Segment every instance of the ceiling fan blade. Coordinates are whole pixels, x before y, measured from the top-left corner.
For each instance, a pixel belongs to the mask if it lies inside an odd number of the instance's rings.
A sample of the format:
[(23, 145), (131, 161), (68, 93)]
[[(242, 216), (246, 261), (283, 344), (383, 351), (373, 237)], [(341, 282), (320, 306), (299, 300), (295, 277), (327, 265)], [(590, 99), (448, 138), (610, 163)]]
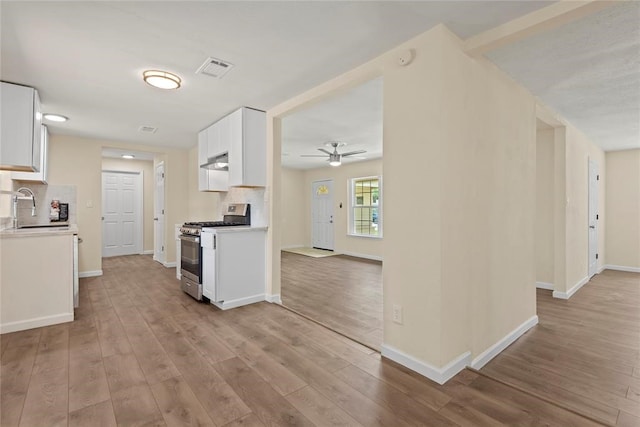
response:
[(364, 150), (358, 150), (356, 151), (349, 152), (345, 153), (343, 153), (340, 155), (344, 157), (348, 156), (360, 154), (366, 153), (368, 151)]
[(318, 148), (318, 150), (327, 154), (329, 155), (333, 154), (331, 152), (326, 150), (327, 149), (322, 148)]
[(299, 156), (302, 157), (320, 157), (324, 158), (327, 156), (323, 155), (307, 155), (303, 154)]

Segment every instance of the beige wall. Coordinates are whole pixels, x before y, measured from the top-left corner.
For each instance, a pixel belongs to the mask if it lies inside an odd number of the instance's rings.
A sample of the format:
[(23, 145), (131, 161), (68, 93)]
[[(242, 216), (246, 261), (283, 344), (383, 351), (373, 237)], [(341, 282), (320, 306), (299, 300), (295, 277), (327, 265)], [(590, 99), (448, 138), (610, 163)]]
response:
[[(458, 40), (442, 25), (397, 47), (415, 49), (415, 60), (407, 67), (398, 66), (396, 60), (398, 50), (394, 50), (268, 111), (269, 125), (270, 158), (275, 164), (270, 177), (274, 198), (270, 242), (274, 253), (280, 249), (280, 221), (277, 217), (282, 200), (279, 169), (280, 117), (379, 75), (384, 77), (384, 269), (384, 348), (402, 353), (421, 363), (441, 367), (467, 350), (476, 357), (535, 314), (534, 214), (535, 207), (535, 99), (492, 66), (471, 59), (462, 52)], [(271, 293), (279, 293), (279, 257), (272, 256)], [(403, 306), (403, 325), (392, 323), (390, 315), (394, 304)], [(420, 216), (420, 221), (407, 221), (407, 210)]]
[(101, 218), (102, 207), (101, 196), (102, 147), (121, 148), (138, 151), (147, 151), (159, 153), (156, 158), (165, 162), (165, 234), (166, 262), (175, 262), (174, 224), (184, 222), (187, 218), (187, 204), (188, 200), (186, 188), (187, 184), (187, 151), (146, 146), (52, 134), (50, 138), (49, 165), (49, 184), (62, 185), (75, 185), (77, 189), (78, 217), (79, 234), (83, 239), (79, 253), (79, 272), (101, 272), (102, 239)]
[(287, 248), (305, 246), (309, 246), (309, 237), (307, 232), (310, 219), (306, 213), (306, 206), (305, 202), (309, 193), (306, 186), (305, 179), (305, 171), (301, 170), (286, 168), (281, 168), (282, 195), (280, 209), (280, 215), (282, 226), (282, 231), (281, 242), (282, 248)]
[(536, 281), (552, 285), (554, 281), (554, 129), (537, 129), (536, 156), (536, 230), (535, 234), (536, 248)]
[(148, 252), (154, 250), (154, 172), (153, 161), (132, 160), (109, 158), (102, 158), (102, 170), (108, 171), (131, 172), (142, 173), (143, 181), (143, 251)]
[(606, 230), (606, 265), (625, 268), (635, 271), (640, 271), (640, 149), (622, 151), (606, 152), (606, 214), (605, 218)]

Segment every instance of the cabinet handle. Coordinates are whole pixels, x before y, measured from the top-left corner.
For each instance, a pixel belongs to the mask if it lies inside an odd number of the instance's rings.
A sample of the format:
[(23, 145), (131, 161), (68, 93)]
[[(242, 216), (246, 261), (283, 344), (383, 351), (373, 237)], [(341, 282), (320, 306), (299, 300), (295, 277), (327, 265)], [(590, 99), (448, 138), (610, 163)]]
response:
[(215, 244), (217, 243), (216, 240), (216, 235), (214, 235), (213, 238), (214, 238), (213, 243), (213, 249), (215, 250), (217, 245)]

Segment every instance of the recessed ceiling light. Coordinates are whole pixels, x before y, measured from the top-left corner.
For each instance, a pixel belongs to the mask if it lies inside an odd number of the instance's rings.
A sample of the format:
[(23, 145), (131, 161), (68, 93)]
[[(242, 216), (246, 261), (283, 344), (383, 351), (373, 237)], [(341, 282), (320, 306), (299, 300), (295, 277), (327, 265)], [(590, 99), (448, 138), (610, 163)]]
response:
[(146, 83), (157, 88), (164, 89), (178, 89), (181, 85), (181, 79), (176, 75), (165, 71), (155, 70), (148, 70), (143, 72), (143, 78)]
[(135, 157), (134, 155), (130, 154), (123, 154), (121, 157), (125, 159), (134, 159)]
[(42, 115), (44, 119), (55, 122), (64, 122), (68, 120), (68, 118), (64, 116), (56, 114), (48, 113), (46, 113)]

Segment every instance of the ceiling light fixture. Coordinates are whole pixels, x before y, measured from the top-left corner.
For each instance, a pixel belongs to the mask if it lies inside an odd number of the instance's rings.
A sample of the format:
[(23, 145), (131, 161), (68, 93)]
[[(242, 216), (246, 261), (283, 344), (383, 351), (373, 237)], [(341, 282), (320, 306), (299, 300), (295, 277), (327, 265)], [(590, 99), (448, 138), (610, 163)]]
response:
[(135, 157), (134, 155), (130, 154), (123, 154), (121, 157), (125, 159), (134, 159)]
[(164, 89), (178, 89), (181, 85), (181, 79), (176, 75), (165, 71), (155, 70), (148, 70), (143, 72), (143, 78), (146, 83), (157, 88)]
[(341, 156), (338, 154), (332, 153), (331, 155), (330, 153), (329, 164), (330, 165), (336, 167), (341, 165)]
[(57, 114), (50, 113), (46, 113), (42, 115), (44, 119), (55, 122), (65, 122), (69, 119), (67, 117)]

